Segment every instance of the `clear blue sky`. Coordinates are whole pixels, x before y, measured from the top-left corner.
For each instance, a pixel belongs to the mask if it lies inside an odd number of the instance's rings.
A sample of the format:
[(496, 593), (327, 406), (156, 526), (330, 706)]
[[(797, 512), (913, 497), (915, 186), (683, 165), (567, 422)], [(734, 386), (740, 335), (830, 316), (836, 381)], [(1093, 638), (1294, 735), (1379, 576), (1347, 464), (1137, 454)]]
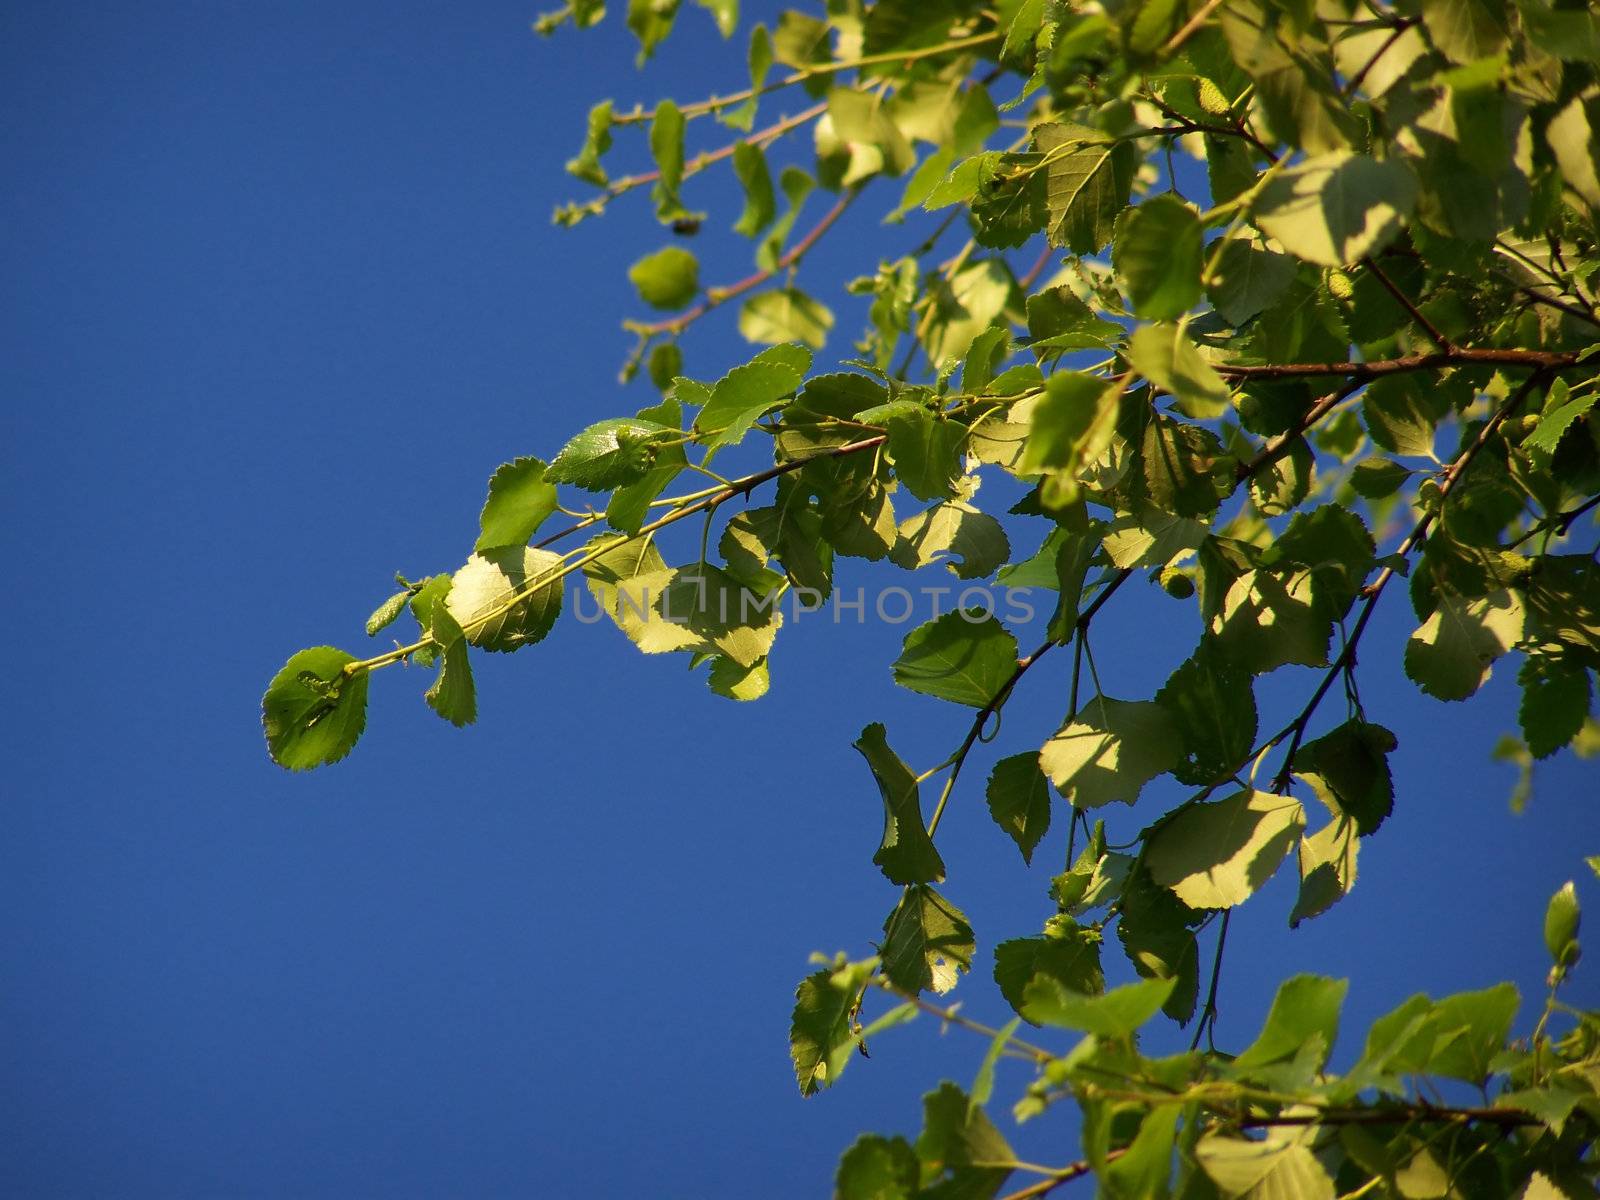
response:
[[(10, 639), (0, 900), (0, 1193), (19, 1197), (826, 1195), (835, 1157), (858, 1129), (915, 1132), (920, 1091), (946, 1076), (969, 1082), (984, 1047), (926, 1024), (882, 1038), (832, 1094), (800, 1101), (785, 1048), (792, 991), (813, 949), (865, 952), (895, 894), (870, 864), (881, 817), (875, 790), (850, 742), (873, 719), (919, 769), (941, 759), (963, 731), (960, 711), (894, 690), (887, 669), (904, 629), (803, 624), (780, 637), (770, 697), (743, 707), (713, 697), (675, 661), (643, 659), (612, 629), (569, 622), (535, 651), (480, 664), (480, 724), (453, 731), (423, 707), (421, 671), (375, 678), (369, 733), (350, 761), (308, 776), (285, 775), (265, 758), (256, 706), (264, 683), (293, 649), (328, 641), (354, 648), (391, 575), (453, 568), (469, 550), (487, 475), (512, 454), (550, 454), (582, 424), (648, 403), (647, 386), (617, 389), (628, 263), (667, 240), (639, 201), (570, 233), (550, 226), (551, 206), (583, 190), (561, 173), (593, 97), (691, 96), (742, 82), (742, 41), (724, 49), (698, 9), (642, 80), (621, 26), (544, 43), (528, 32), (536, 4), (9, 3), (0, 14), (0, 220), (8, 246), (0, 286), (0, 471)], [(1528, 816), (1507, 814), (1510, 772), (1488, 759), (1517, 699), (1504, 666), (1477, 701), (1449, 708), (1421, 696), (1392, 669), (1410, 614), (1390, 597), (1364, 651), (1369, 710), (1399, 733), (1397, 814), (1364, 849), (1356, 892), (1325, 917), (1289, 934), (1292, 885), (1281, 879), (1234, 921), (1221, 1041), (1248, 1037), (1280, 975), (1314, 969), (1351, 977), (1350, 1029), (1420, 988), (1438, 993), (1514, 975), (1532, 1005), (1545, 969), (1538, 931), (1545, 899), (1596, 845), (1594, 763), (1550, 764)], [(979, 977), (958, 991), (975, 1015), (1004, 1018), (986, 969), (994, 941), (1037, 930), (1066, 821), (1023, 873), (981, 802), (989, 759), (1038, 744), (1064, 710), (1065, 663), (1031, 674), (998, 744), (973, 761), (942, 836), (951, 887), (981, 936)], [(1148, 696), (1189, 648), (1192, 608), (1131, 592), (1097, 629), (1101, 667), (1124, 696)], [(916, 237), (859, 219), (842, 225), (806, 272), (822, 289)], [(691, 338), (690, 373), (712, 378), (747, 352), (725, 319)], [(714, 282), (748, 269), (724, 209), (695, 243)], [(1074, 1158), (1076, 1137), (1062, 1115), (1020, 1138), (1035, 1158)], [(1123, 838), (1179, 794), (1169, 782), (1112, 823)], [(1263, 688), (1263, 703), (1297, 704), (1308, 681), (1287, 671)], [(1575, 996), (1595, 1001), (1598, 963), (1578, 971)], [(852, 585), (888, 578), (855, 563)]]

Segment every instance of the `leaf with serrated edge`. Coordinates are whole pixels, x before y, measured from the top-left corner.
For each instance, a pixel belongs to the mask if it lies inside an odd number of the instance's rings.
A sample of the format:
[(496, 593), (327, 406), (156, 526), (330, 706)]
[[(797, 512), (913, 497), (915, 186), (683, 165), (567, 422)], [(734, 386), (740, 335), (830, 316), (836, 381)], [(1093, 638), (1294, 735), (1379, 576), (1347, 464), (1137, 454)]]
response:
[(509, 652), (544, 639), (561, 612), (562, 582), (552, 575), (563, 560), (553, 552), (512, 545), (474, 554), (454, 576), (444, 603), (471, 645), (492, 651)]
[(893, 665), (894, 680), (906, 689), (982, 709), (991, 702), (1014, 673), (1017, 665), (1016, 639), (992, 616), (975, 609), (950, 612), (913, 630), (905, 640), (901, 654)]
[(346, 675), (344, 668), (357, 659), (343, 651), (327, 645), (303, 650), (292, 656), (269, 684), (262, 702), (262, 721), (270, 755), (279, 765), (291, 770), (305, 770), (342, 759), (352, 749), (364, 729), (369, 675), (365, 670)]
[(1152, 878), (1192, 908), (1223, 909), (1242, 903), (1272, 876), (1297, 840), (1305, 824), (1304, 808), (1296, 799), (1245, 789), (1223, 800), (1190, 805), (1162, 824), (1147, 838), (1145, 861)]
[(525, 544), (539, 526), (557, 507), (557, 492), (554, 485), (545, 481), (546, 464), (534, 457), (520, 457), (499, 467), (489, 481), (488, 496), (480, 517), (480, 534), (473, 549), (480, 551), (494, 547)]
[(866, 760), (880, 791), (884, 807), (884, 827), (881, 843), (873, 859), (891, 883), (906, 884), (943, 881), (945, 867), (926, 830), (921, 812), (919, 784), (912, 772), (887, 744), (885, 727), (874, 722), (864, 729), (854, 745)]
[(1039, 755), (1040, 767), (1072, 805), (1081, 808), (1095, 808), (1117, 800), (1132, 805), (1145, 783), (1175, 766), (1180, 759), (1179, 739), (1167, 711), (1153, 701), (1128, 702), (1097, 695), (1084, 705), (1079, 714), (1046, 742)]

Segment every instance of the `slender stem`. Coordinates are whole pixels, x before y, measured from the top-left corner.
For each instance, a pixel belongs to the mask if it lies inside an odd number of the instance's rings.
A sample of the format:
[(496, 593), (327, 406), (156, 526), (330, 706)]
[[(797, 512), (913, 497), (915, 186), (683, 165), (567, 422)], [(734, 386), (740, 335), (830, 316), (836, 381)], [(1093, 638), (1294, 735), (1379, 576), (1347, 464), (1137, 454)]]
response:
[[(889, 52), (815, 64), (801, 68), (774, 82), (681, 106), (679, 111), (686, 119), (717, 112), (750, 99), (768, 94), (814, 78), (859, 68), (890, 63), (907, 63), (988, 44), (1001, 39), (1004, 31), (996, 30), (987, 33), (951, 40), (937, 45), (906, 52)], [(639, 123), (650, 120), (654, 115), (641, 109), (614, 116), (613, 123), (619, 125)]]
[(1579, 366), (1579, 352), (1555, 352), (1494, 348), (1453, 347), (1449, 350), (1382, 360), (1329, 363), (1300, 363), (1244, 365), (1217, 364), (1216, 370), (1225, 377), (1241, 380), (1344, 376), (1364, 382), (1379, 377), (1451, 366), (1472, 365), (1525, 367), (1547, 372), (1564, 370)]
[[(922, 1011), (950, 1024), (958, 1026), (992, 1039), (1000, 1035), (999, 1029), (967, 1017), (954, 1006), (944, 1007), (927, 1000), (921, 995), (902, 991), (890, 984), (886, 978), (880, 975), (874, 979), (874, 985), (898, 997)], [(1042, 1063), (1054, 1060), (1055, 1054), (1010, 1034), (1005, 1042), (1036, 1062)]]
[(758, 271), (732, 284), (708, 289), (706, 298), (694, 307), (676, 317), (655, 323), (630, 325), (631, 329), (646, 337), (679, 334), (692, 323), (719, 306), (758, 287), (796, 264), (838, 220), (860, 193), (862, 185), (857, 185), (842, 193), (837, 201), (807, 234), (776, 261), (772, 268)]
[(1448, 353), (1453, 349), (1451, 342), (1444, 335), (1418, 308), (1415, 304), (1390, 278), (1370, 255), (1362, 258), (1361, 263), (1380, 283), (1402, 307), (1416, 324), (1424, 330), (1440, 351)]
[(1202, 1035), (1209, 1029), (1214, 1030), (1217, 1013), (1217, 998), (1226, 939), (1233, 910), (1225, 909), (1222, 915), (1205, 1005), (1196, 1026), (1190, 1046), (1191, 1051), (1197, 1049)]
[[(827, 102), (823, 101), (716, 150), (701, 153), (690, 159), (683, 166), (682, 177), (687, 178), (722, 160), (732, 156), (741, 144), (763, 146), (775, 140), (791, 130), (807, 123), (827, 111)], [(604, 193), (607, 198), (615, 198), (634, 188), (658, 181), (661, 176), (660, 170), (651, 170), (618, 178), (606, 185)]]
[[(675, 509), (627, 536), (626, 541), (650, 536), (659, 530), (697, 513), (715, 508), (740, 495), (746, 495), (762, 484), (801, 468), (816, 458), (844, 456), (881, 445), (888, 435), (881, 434), (801, 458), (787, 460), (716, 489), (702, 499)], [(461, 623), (464, 632), (471, 632), (508, 612), (535, 592), (592, 563), (617, 547), (610, 545), (602, 549), (590, 551), (525, 583), (485, 611)], [(371, 658), (345, 664), (344, 674), (351, 675), (384, 667), (407, 658), (431, 644), (431, 637), (425, 636), (418, 641)]]
[(1220, 7), (1224, 0), (1209, 0), (1163, 45), (1158, 53), (1160, 57), (1164, 58), (1173, 54), (1204, 25), (1205, 21)]

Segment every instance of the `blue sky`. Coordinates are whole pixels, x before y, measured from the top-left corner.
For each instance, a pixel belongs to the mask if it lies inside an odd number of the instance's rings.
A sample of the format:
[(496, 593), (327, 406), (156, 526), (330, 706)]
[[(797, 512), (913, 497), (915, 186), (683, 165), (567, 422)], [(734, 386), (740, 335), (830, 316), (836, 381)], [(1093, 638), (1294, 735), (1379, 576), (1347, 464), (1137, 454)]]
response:
[[(621, 26), (541, 42), (523, 5), (154, 3), (8, 6), (0, 17), (6, 271), (0, 276), (4, 541), (12, 632), (0, 908), (0, 1191), (30, 1197), (826, 1194), (837, 1154), (860, 1129), (915, 1132), (921, 1092), (943, 1077), (969, 1082), (984, 1046), (926, 1023), (882, 1037), (832, 1094), (802, 1103), (786, 1060), (791, 995), (812, 950), (865, 952), (895, 894), (871, 865), (881, 808), (851, 740), (873, 719), (918, 769), (941, 760), (965, 729), (955, 707), (896, 691), (887, 670), (904, 628), (802, 621), (779, 637), (772, 694), (752, 706), (717, 699), (674, 661), (641, 658), (613, 629), (567, 621), (545, 645), (479, 665), (480, 724), (456, 732), (423, 707), (424, 673), (391, 671), (375, 678), (368, 734), (350, 760), (309, 776), (286, 775), (265, 758), (257, 708), (262, 685), (294, 649), (327, 641), (360, 650), (362, 618), (390, 589), (390, 576), (454, 568), (470, 549), (487, 475), (514, 454), (551, 454), (581, 425), (649, 403), (648, 385), (618, 389), (630, 262), (667, 241), (638, 197), (572, 232), (551, 227), (551, 207), (584, 191), (563, 174), (591, 100), (691, 97), (742, 83), (742, 41), (723, 47), (698, 9), (643, 78)], [(1388, 597), (1363, 649), (1368, 710), (1399, 733), (1397, 814), (1362, 850), (1360, 884), (1339, 908), (1290, 934), (1287, 878), (1242, 910), (1231, 933), (1220, 1042), (1247, 1039), (1281, 976), (1308, 969), (1351, 977), (1347, 1030), (1404, 998), (1515, 978), (1530, 1012), (1546, 969), (1538, 933), (1545, 898), (1570, 876), (1593, 908), (1593, 763), (1547, 764), (1529, 814), (1507, 813), (1510, 773), (1488, 751), (1514, 720), (1516, 690), (1504, 665), (1476, 701), (1447, 707), (1419, 695), (1394, 667), (1410, 614)], [(1005, 1019), (986, 968), (995, 941), (1037, 931), (1065, 820), (1024, 871), (984, 810), (981, 787), (991, 759), (1039, 744), (1065, 710), (1066, 661), (1030, 674), (1000, 741), (973, 759), (941, 837), (954, 897), (980, 932), (980, 971), (957, 992), (974, 1015)], [(1149, 696), (1193, 641), (1193, 608), (1134, 587), (1096, 625), (1097, 661), (1119, 696)], [(920, 236), (853, 213), (805, 268), (822, 293)], [(713, 282), (748, 270), (721, 184), (688, 191), (714, 213), (695, 245)], [(704, 321), (687, 342), (690, 373), (710, 379), (748, 353), (727, 318)], [(1076, 1157), (1065, 1113), (1024, 1130), (1018, 1143), (1048, 1162)], [(1300, 703), (1308, 678), (1285, 671), (1262, 687), (1263, 712)], [(1123, 839), (1179, 794), (1170, 781), (1112, 824)], [(903, 582), (857, 562), (846, 583)], [(1579, 969), (1573, 996), (1596, 1000), (1593, 971)]]

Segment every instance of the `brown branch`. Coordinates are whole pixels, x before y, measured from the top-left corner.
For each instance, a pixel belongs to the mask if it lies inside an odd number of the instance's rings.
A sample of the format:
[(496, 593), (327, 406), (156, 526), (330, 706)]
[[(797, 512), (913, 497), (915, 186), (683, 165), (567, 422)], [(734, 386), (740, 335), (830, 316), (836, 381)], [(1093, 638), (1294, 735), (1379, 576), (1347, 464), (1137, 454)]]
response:
[(1314, 402), (1306, 411), (1294, 427), (1268, 442), (1261, 451), (1247, 462), (1240, 463), (1236, 470), (1236, 482), (1242, 482), (1257, 474), (1292, 450), (1296, 440), (1300, 438), (1340, 403), (1362, 387), (1362, 383), (1353, 381)]
[[(716, 112), (739, 103), (783, 89), (819, 76), (831, 75), (861, 67), (894, 63), (907, 63), (992, 43), (1005, 35), (1000, 29), (987, 33), (957, 39), (911, 51), (889, 52), (815, 64), (801, 68), (777, 81), (681, 106), (679, 110), (683, 117), (690, 118)], [(641, 123), (653, 119), (653, 113), (644, 111), (642, 107), (612, 118), (613, 124), (622, 125)]]
[(627, 327), (646, 337), (679, 334), (693, 322), (719, 306), (758, 287), (797, 263), (844, 213), (859, 194), (863, 185), (858, 184), (843, 193), (834, 205), (804, 237), (776, 261), (772, 268), (760, 270), (734, 283), (721, 287), (708, 288), (706, 298), (697, 305), (676, 317), (650, 324), (631, 324)]
[(1401, 18), (1396, 22), (1390, 35), (1378, 48), (1369, 59), (1347, 83), (1341, 90), (1340, 94), (1345, 100), (1351, 98), (1375, 65), (1393, 46), (1416, 21), (1416, 18)]
[[(1287, 788), (1295, 757), (1314, 713), (1340, 673), (1354, 666), (1357, 647), (1385, 587), (1396, 575), (1395, 566), (1385, 566), (1372, 583), (1363, 588), (1364, 602), (1351, 633), (1310, 699), (1295, 719), (1267, 742), (1260, 753), (1288, 737), (1290, 741), (1273, 787), (1280, 792)], [(1393, 556), (1404, 559), (1421, 543), (1442, 511), (1447, 498), (1473, 460), (1499, 429), (1546, 377), (1543, 370), (1534, 373), (1497, 411), (1467, 448), (1447, 467), (1441, 480), (1436, 502), (1423, 513)]]
[[(715, 150), (701, 153), (684, 163), (682, 178), (694, 175), (714, 163), (732, 156), (741, 144), (763, 146), (826, 112), (828, 106), (825, 100), (790, 117), (786, 117), (754, 133)], [(658, 169), (621, 177), (609, 183), (604, 190), (605, 199), (611, 199), (637, 187), (658, 181), (662, 175)]]
[(1578, 366), (1579, 352), (1561, 352), (1492, 348), (1453, 347), (1449, 350), (1364, 362), (1215, 365), (1218, 373), (1233, 379), (1279, 379), (1342, 376), (1362, 382), (1383, 376), (1445, 367), (1476, 365), (1526, 367), (1541, 372), (1559, 371)]
[(1402, 307), (1416, 324), (1422, 328), (1441, 351), (1448, 353), (1454, 349), (1450, 342), (1378, 265), (1370, 255), (1361, 258), (1361, 264), (1375, 276), (1381, 284)]

